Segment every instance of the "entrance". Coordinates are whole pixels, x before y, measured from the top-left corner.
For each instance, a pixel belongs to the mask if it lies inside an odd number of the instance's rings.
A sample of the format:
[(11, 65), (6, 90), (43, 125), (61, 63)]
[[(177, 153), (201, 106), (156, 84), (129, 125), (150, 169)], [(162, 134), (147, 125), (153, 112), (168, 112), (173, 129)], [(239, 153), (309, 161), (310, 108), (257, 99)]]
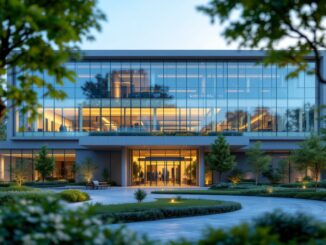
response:
[(197, 185), (197, 150), (132, 150), (132, 160), (131, 164), (132, 174), (132, 185), (159, 186), (190, 186)]

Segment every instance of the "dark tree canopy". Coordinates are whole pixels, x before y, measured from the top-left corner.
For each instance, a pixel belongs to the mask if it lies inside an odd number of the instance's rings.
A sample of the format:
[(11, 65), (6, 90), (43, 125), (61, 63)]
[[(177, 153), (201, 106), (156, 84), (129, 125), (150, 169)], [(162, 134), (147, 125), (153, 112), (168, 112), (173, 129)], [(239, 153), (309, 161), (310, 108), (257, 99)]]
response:
[(225, 136), (219, 135), (218, 137), (211, 146), (210, 149), (210, 153), (206, 156), (206, 160), (208, 164), (210, 169), (213, 170), (217, 171), (217, 172), (219, 176), (219, 180), (221, 183), (221, 178), (223, 173), (231, 170), (236, 166), (235, 159), (235, 158), (231, 153), (229, 145), (224, 137)]
[[(45, 88), (45, 96), (49, 96), (50, 98), (63, 99), (65, 95), (64, 91), (56, 89), (53, 83), (43, 80), (41, 76), (34, 75), (38, 72), (42, 72), (46, 71), (54, 78), (56, 85), (62, 85), (65, 79), (74, 82), (74, 73), (66, 68), (64, 64), (71, 56), (76, 55), (79, 45), (84, 40), (93, 40), (92, 30), (100, 30), (100, 26), (99, 21), (104, 20), (105, 16), (97, 7), (97, 0), (71, 0), (67, 1), (49, 0), (0, 0), (0, 75), (2, 78), (0, 81), (0, 119), (4, 114), (9, 100), (13, 100), (12, 106), (21, 106), (23, 112), (30, 111), (33, 118), (37, 113), (37, 95), (31, 86), (41, 87)], [(7, 82), (3, 77), (6, 73), (10, 76), (13, 72), (17, 77), (18, 82), (20, 86), (3, 85)]]
[[(211, 17), (213, 22), (217, 19), (224, 28), (223, 35), (229, 43), (237, 41), (240, 47), (246, 48), (266, 50), (267, 56), (264, 61), (264, 64), (276, 64), (282, 66), (290, 64), (296, 68), (288, 74), (288, 77), (297, 77), (300, 71), (305, 71), (311, 74), (315, 72), (320, 82), (326, 83), (326, 78), (322, 76), (320, 64), (320, 49), (326, 49), (326, 27), (325, 23), (326, 19), (326, 6), (325, 1), (287, 0), (269, 0), (265, 1), (255, 0), (212, 0), (205, 6), (199, 6), (198, 9)], [(309, 67), (304, 57), (310, 54), (312, 54), (316, 60), (316, 72), (313, 67)], [(285, 39), (289, 40), (289, 45), (287, 49), (281, 50), (277, 49)]]

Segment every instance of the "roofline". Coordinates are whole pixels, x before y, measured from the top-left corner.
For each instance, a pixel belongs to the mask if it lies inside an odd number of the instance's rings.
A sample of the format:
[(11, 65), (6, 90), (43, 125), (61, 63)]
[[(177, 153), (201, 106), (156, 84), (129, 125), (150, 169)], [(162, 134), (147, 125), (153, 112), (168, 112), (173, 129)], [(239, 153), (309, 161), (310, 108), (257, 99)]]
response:
[[(119, 59), (140, 59), (142, 60), (147, 59), (151, 60), (160, 59), (188, 59), (197, 59), (208, 60), (212, 59), (217, 60), (260, 60), (266, 55), (266, 51), (256, 50), (80, 50), (81, 55), (84, 60), (96, 60)], [(309, 59), (314, 59), (314, 55), (310, 55), (305, 58)]]

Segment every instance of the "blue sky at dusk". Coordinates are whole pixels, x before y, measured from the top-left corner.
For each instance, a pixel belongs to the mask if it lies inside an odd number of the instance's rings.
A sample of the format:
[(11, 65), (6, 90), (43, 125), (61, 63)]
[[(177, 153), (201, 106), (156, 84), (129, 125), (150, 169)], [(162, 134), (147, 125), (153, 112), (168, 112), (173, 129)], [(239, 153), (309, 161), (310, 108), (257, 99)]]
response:
[(99, 0), (99, 6), (106, 14), (109, 21), (102, 23), (102, 31), (95, 34), (96, 40), (92, 42), (84, 42), (81, 46), (82, 49), (178, 49), (235, 49), (237, 44), (227, 45), (220, 34), (221, 30), (219, 29), (217, 24), (211, 25), (209, 18), (196, 10), (196, 6), (207, 3), (207, 0)]

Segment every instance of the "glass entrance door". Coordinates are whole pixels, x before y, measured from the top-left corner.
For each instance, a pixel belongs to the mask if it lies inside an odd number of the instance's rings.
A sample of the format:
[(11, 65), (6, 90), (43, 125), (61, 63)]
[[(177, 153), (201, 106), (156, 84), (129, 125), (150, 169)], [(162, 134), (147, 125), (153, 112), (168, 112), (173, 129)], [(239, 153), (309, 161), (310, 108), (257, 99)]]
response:
[(191, 186), (197, 184), (197, 151), (195, 150), (132, 150), (131, 158), (132, 160), (131, 164), (132, 174), (132, 185), (159, 186)]

